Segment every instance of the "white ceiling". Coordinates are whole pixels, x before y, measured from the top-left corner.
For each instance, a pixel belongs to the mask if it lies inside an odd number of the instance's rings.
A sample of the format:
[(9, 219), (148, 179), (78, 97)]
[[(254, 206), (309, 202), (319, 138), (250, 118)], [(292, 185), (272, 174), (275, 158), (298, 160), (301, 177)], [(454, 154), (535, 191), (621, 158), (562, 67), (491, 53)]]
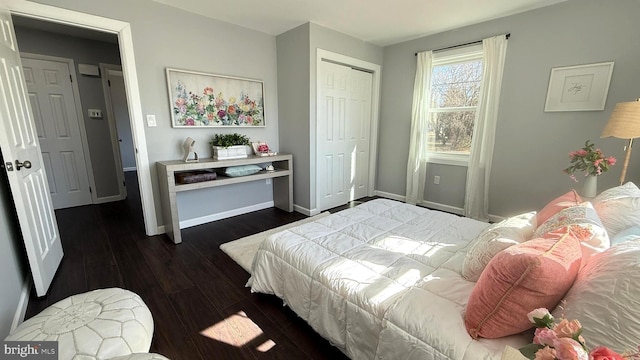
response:
[(302, 24), (311, 22), (381, 46), (385, 46), (404, 41), (449, 30), (562, 2), (567, 0), (374, 0), (248, 0), (231, 1), (191, 0), (153, 0), (167, 5), (273, 35), (278, 35)]

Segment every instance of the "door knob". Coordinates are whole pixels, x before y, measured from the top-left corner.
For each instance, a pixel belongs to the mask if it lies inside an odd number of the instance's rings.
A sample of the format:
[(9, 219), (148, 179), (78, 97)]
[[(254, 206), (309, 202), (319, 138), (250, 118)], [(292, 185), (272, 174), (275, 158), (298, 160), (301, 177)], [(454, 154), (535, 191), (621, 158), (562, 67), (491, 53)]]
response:
[(32, 165), (30, 161), (26, 160), (23, 162), (18, 161), (20, 160), (15, 160), (16, 168), (18, 171), (22, 168), (30, 169)]

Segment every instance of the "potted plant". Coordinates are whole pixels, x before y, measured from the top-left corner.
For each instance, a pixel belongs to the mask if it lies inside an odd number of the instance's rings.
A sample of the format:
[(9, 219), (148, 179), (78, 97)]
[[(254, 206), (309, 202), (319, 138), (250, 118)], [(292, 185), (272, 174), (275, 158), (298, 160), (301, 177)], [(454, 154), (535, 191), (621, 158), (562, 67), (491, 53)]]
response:
[(247, 146), (250, 145), (250, 140), (248, 136), (236, 133), (231, 134), (214, 134), (210, 141), (213, 151), (213, 159), (219, 160), (245, 158), (247, 157)]

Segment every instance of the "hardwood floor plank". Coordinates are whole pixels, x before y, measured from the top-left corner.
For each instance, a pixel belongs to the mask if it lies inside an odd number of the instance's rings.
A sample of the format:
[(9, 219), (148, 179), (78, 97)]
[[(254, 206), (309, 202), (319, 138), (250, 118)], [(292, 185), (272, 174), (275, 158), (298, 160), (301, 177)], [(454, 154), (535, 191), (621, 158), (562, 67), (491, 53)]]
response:
[(153, 297), (149, 297), (144, 301), (154, 316), (154, 336), (150, 351), (162, 354), (172, 360), (188, 360), (207, 359), (198, 350), (184, 326), (182, 321), (176, 313), (167, 296), (162, 294)]
[(294, 344), (281, 330), (278, 324), (274, 322), (280, 319), (273, 319), (264, 314), (259, 307), (255, 305), (251, 299), (245, 299), (221, 311), (222, 315), (232, 323), (233, 327), (240, 330), (248, 334), (253, 338), (244, 340), (243, 345), (251, 351), (256, 358), (261, 359), (308, 359), (309, 357)]
[(249, 291), (239, 287), (220, 273), (218, 268), (213, 265), (205, 256), (203, 256), (193, 244), (186, 242), (178, 245), (165, 243), (168, 251), (173, 257), (181, 262), (190, 278), (214, 304), (219, 311), (249, 296)]
[(196, 286), (167, 296), (171, 299), (171, 303), (176, 313), (183, 323), (187, 332), (200, 352), (205, 355), (205, 358), (210, 358), (214, 356), (221, 359), (255, 359), (250, 350), (244, 347), (238, 345), (239, 338), (228, 335), (235, 333), (234, 328), (227, 322), (225, 317), (217, 311), (213, 305)]
[(135, 243), (145, 259), (165, 293), (172, 293), (192, 287), (193, 283), (181, 263), (171, 255), (167, 249), (158, 238), (152, 238), (136, 239)]

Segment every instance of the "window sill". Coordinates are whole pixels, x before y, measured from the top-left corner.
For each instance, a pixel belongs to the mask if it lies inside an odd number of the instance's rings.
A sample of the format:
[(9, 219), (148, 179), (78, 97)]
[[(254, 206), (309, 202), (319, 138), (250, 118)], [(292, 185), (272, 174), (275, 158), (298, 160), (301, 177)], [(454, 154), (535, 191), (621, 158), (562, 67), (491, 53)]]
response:
[(466, 157), (461, 158), (459, 157), (446, 157), (436, 156), (432, 156), (428, 158), (427, 163), (456, 166), (468, 167), (468, 158)]

